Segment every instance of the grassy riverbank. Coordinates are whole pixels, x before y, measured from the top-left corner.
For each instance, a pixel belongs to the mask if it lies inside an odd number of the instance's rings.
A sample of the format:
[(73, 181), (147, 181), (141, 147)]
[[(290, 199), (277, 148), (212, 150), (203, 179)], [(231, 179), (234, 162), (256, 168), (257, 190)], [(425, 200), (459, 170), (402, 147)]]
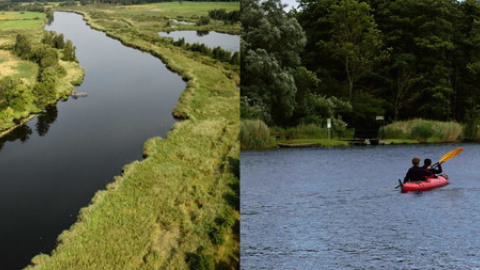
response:
[[(331, 139), (328, 139), (328, 128), (315, 125), (298, 125), (297, 127), (287, 128), (269, 127), (259, 120), (242, 120), (240, 135), (241, 149), (260, 149), (277, 148), (278, 146), (289, 147), (297, 147), (320, 146), (324, 147), (335, 146), (348, 146), (350, 141), (354, 139), (353, 131), (347, 130), (335, 131), (334, 128), (331, 134)], [(382, 144), (405, 144), (428, 143), (444, 143), (461, 142), (465, 137), (465, 127), (459, 123), (453, 122), (446, 122), (418, 119), (395, 122), (380, 128), (379, 133), (379, 138)]]
[[(14, 52), (17, 35), (21, 35), (26, 36), (31, 47), (32, 52), (45, 47), (41, 40), (44, 36), (45, 31), (43, 30), (46, 17), (45, 13), (29, 12), (6, 12), (4, 11), (0, 13), (0, 85), (0, 133), (0, 137), (6, 134), (15, 127), (31, 119), (32, 114), (41, 112), (46, 104), (38, 105), (38, 98), (33, 92), (34, 87), (38, 82), (40, 66), (39, 64), (21, 57)], [(80, 84), (83, 80), (84, 72), (78, 63), (59, 60), (56, 64), (56, 70), (61, 71), (54, 77), (55, 83), (51, 86), (54, 88), (53, 95), (54, 95), (48, 103), (53, 104), (60, 98), (68, 95), (73, 89), (74, 85)], [(17, 84), (15, 92), (5, 88), (6, 82), (2, 81), (8, 77)], [(8, 98), (16, 101), (9, 105)], [(57, 55), (61, 55), (61, 50), (56, 50)]]
[[(58, 246), (51, 255), (37, 255), (28, 269), (239, 269), (239, 160), (240, 150), (238, 141), (239, 109), (239, 78), (238, 67), (219, 62), (209, 57), (174, 46), (169, 42), (162, 42), (155, 36), (158, 29), (154, 27), (164, 15), (148, 8), (150, 16), (139, 15), (146, 6), (107, 7), (97, 7), (75, 8), (75, 12), (83, 13), (90, 25), (105, 32), (111, 37), (121, 40), (125, 45), (140, 49), (162, 59), (170, 69), (180, 74), (187, 82), (187, 88), (182, 94), (174, 113), (186, 119), (176, 124), (166, 138), (153, 138), (147, 141), (144, 148), (145, 159), (125, 166), (123, 175), (117, 177), (107, 186), (107, 190), (97, 192), (90, 206), (81, 210), (77, 221), (71, 228), (60, 235)], [(174, 3), (156, 4), (157, 7), (172, 15), (182, 12), (191, 4), (197, 3), (184, 2), (175, 9), (171, 9)], [(123, 21), (125, 27), (112, 27), (111, 21)]]

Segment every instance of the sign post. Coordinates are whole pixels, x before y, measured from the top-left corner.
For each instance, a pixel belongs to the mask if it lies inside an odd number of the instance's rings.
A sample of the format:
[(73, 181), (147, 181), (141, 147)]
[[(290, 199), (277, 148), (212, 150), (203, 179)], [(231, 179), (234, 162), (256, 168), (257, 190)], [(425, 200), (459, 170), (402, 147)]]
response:
[(331, 120), (329, 117), (327, 120), (328, 136), (329, 141), (331, 138), (331, 127), (332, 125)]

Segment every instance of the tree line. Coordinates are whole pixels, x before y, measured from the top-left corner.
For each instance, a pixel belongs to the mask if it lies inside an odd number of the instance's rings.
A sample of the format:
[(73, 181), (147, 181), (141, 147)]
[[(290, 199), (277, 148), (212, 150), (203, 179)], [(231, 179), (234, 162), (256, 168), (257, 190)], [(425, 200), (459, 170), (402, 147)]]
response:
[(302, 0), (298, 10), (285, 12), (280, 1), (276, 0), (261, 1), (247, 0), (242, 2), (242, 23), (244, 30), (242, 37), (242, 117), (260, 118), (272, 125), (292, 126), (301, 123), (322, 123), (326, 117), (333, 117), (355, 127), (373, 127), (377, 125), (376, 116), (384, 116), (387, 121), (420, 118), (436, 120), (453, 120), (464, 123), (471, 127), (475, 126), (479, 117), (480, 90), (478, 84), (480, 77), (480, 2), (476, 0), (455, 1), (447, 0), (399, 0), (395, 1), (379, 0)]

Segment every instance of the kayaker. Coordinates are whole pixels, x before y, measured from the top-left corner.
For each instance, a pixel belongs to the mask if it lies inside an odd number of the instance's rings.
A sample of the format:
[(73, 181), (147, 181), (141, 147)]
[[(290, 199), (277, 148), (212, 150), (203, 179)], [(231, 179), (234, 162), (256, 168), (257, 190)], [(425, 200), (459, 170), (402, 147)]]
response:
[[(431, 177), (435, 177), (436, 174), (438, 174), (442, 173), (442, 168), (440, 163), (435, 164), (433, 168), (431, 165), (432, 162), (431, 159), (425, 159), (424, 162), (424, 164), (422, 168), (425, 169), (430, 176)], [(437, 168), (434, 168), (435, 167)]]
[(416, 157), (415, 156), (412, 160), (412, 162), (413, 166), (409, 169), (404, 179), (403, 183), (406, 183), (412, 181), (424, 181), (426, 180), (425, 176), (429, 175), (426, 170), (421, 167), (420, 166), (420, 158)]

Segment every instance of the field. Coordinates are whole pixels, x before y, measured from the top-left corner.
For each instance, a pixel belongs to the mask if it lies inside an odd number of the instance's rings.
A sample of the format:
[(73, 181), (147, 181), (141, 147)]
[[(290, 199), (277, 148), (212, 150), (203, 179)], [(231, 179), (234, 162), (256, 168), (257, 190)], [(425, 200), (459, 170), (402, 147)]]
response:
[(0, 29), (23, 29), (36, 28), (43, 27), (44, 21), (46, 17), (46, 13), (30, 12), (0, 12)]
[(179, 30), (207, 30), (235, 34), (240, 34), (240, 24), (227, 24), (222, 21), (213, 20), (207, 25), (199, 26), (174, 23), (169, 19), (174, 19), (182, 21), (197, 22), (201, 16), (207, 16), (210, 10), (219, 9), (224, 9), (228, 12), (241, 9), (239, 2), (184, 2), (181, 4), (178, 2), (165, 2), (153, 4), (119, 6), (101, 5), (77, 7), (74, 8), (62, 7), (63, 10), (81, 11), (87, 14), (92, 20), (88, 21), (96, 28), (105, 31), (111, 31), (119, 29), (125, 30), (127, 29), (140, 31), (144, 31), (148, 30), (152, 32)]

